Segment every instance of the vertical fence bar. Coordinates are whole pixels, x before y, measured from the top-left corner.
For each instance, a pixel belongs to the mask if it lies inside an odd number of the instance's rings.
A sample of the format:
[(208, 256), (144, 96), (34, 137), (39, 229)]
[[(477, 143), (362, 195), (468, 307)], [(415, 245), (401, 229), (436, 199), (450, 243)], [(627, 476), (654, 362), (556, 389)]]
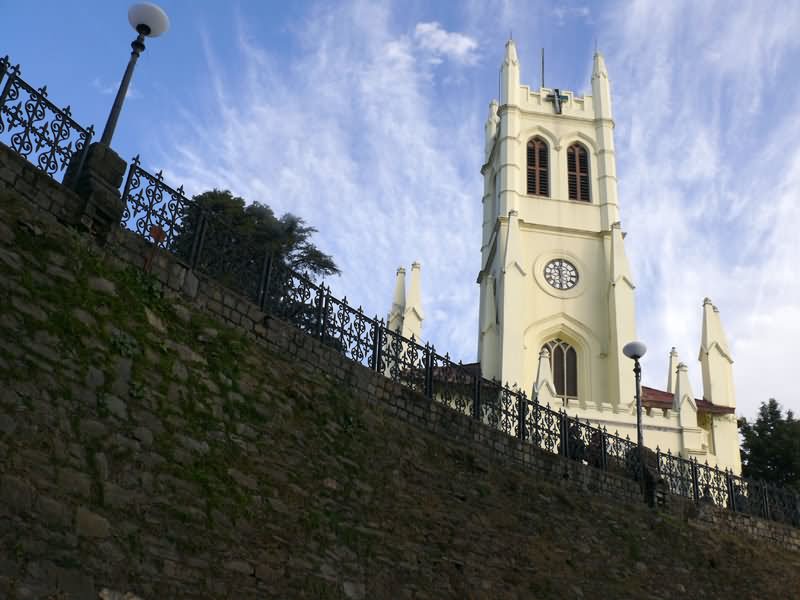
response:
[(736, 513), (737, 509), (735, 495), (735, 489), (732, 471), (726, 470), (725, 474), (726, 476), (726, 483), (728, 494), (728, 505), (729, 509)]
[(699, 493), (698, 468), (696, 459), (690, 460), (692, 484), (693, 498), (695, 502), (699, 501), (700, 496)]
[(473, 396), (472, 417), (475, 419), (480, 419), (481, 403), (481, 375), (473, 375)]
[(382, 353), (382, 347), (383, 327), (382, 322), (376, 319), (373, 321), (374, 339), (373, 353), (374, 361), (374, 369), (377, 373), (381, 371)]
[(770, 519), (770, 515), (768, 493), (768, 488), (766, 484), (762, 486), (762, 509), (763, 515), (765, 519)]
[(517, 436), (524, 441), (526, 438), (526, 426), (527, 404), (527, 399), (523, 391), (518, 396), (517, 410), (518, 416)]
[(206, 222), (206, 211), (201, 209), (200, 212), (200, 216), (195, 230), (195, 234), (189, 259), (189, 265), (192, 270), (196, 269), (202, 249), (203, 242), (205, 234)]
[(19, 75), (20, 71), (18, 65), (16, 65), (7, 70), (8, 78), (0, 93), (0, 112), (4, 105), (9, 92), (15, 80)]
[(87, 129), (87, 136), (82, 149), (81, 150), (81, 154), (78, 160), (78, 165), (71, 179), (71, 186), (74, 190), (77, 188), (88, 154), (94, 132), (93, 125)]
[(8, 69), (9, 63), (9, 56), (7, 55), (4, 57), (0, 58), (0, 83), (1, 83)]
[(317, 333), (320, 340), (324, 341), (325, 337), (327, 320), (327, 310), (329, 291), (324, 284), (321, 284), (319, 288), (317, 302)]
[(266, 249), (263, 262), (259, 287), (258, 305), (261, 312), (266, 312), (265, 307), (267, 300), (271, 276), (273, 257), (272, 252)]
[(601, 467), (603, 471), (608, 471), (608, 447), (607, 432), (605, 427), (600, 431), (601, 447)]
[(427, 398), (432, 399), (433, 395), (433, 381), (432, 383), (433, 376), (432, 372), (433, 366), (433, 358), (435, 351), (433, 347), (426, 343), (424, 350), (425, 352), (425, 363), (424, 367), (425, 371), (424, 388), (424, 393)]
[[(127, 205), (128, 200), (128, 196), (130, 192), (132, 179), (135, 171), (139, 166), (140, 162), (138, 154), (131, 161), (128, 170), (127, 176), (123, 190), (122, 199)], [(2, 105), (2, 101), (0, 101), (0, 106)]]
[(568, 441), (567, 422), (568, 417), (566, 412), (562, 410), (559, 410), (560, 432), (560, 440), (561, 454), (566, 457), (569, 457)]

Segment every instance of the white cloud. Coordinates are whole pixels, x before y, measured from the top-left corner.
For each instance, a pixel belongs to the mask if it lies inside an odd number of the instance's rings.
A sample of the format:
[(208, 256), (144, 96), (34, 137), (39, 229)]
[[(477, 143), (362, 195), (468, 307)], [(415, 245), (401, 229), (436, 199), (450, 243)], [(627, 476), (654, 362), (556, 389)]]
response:
[(419, 47), (435, 54), (431, 61), (440, 62), (442, 55), (463, 64), (474, 64), (477, 60), (478, 42), (470, 36), (456, 32), (449, 32), (442, 28), (438, 22), (420, 22), (415, 26), (414, 37)]
[[(435, 23), (419, 23), (412, 34), (393, 24), (390, 8), (359, 1), (316, 10), (296, 33), (304, 51), (282, 63), (259, 47), (257, 36), (241, 32), (237, 71), (217, 67), (213, 46), (208, 49), (209, 68), (202, 81), (210, 96), (205, 112), (186, 108), (181, 123), (173, 126), (161, 159), (169, 180), (194, 193), (215, 186), (302, 216), (320, 230), (316, 242), (339, 261), (344, 275), (331, 283), (335, 292), (363, 305), (367, 313), (386, 316), (396, 267), (419, 259), (423, 264), (424, 337), (466, 361), (475, 360), (478, 289), (474, 282), (479, 260), (482, 126), (509, 26), (546, 36), (547, 28), (537, 16), (550, 9), (525, 5), (466, 3), (466, 31), (481, 31), (481, 41), (490, 39), (496, 60), (489, 85), (466, 90), (434, 85), (434, 77), (454, 77), (450, 64), (477, 61), (477, 45), (450, 43), (456, 34)], [(790, 68), (798, 60), (798, 43), (785, 23), (798, 22), (798, 11), (765, 11), (756, 3), (746, 3), (733, 12), (713, 3), (641, 1), (595, 13), (608, 16), (599, 31), (613, 86), (620, 199), (627, 248), (636, 280), (639, 335), (651, 348), (645, 360), (645, 383), (659, 387), (666, 383), (668, 350), (674, 344), (687, 362), (696, 394), (702, 394), (698, 356), (702, 299), (709, 295), (719, 307), (732, 346), (740, 414), (753, 415), (759, 402), (773, 396), (800, 413), (800, 403), (788, 368), (800, 330), (800, 283), (794, 262), (800, 258), (800, 219), (795, 192), (800, 186), (800, 119), (800, 86)], [(571, 14), (588, 20), (593, 14)]]
[(629, 235), (626, 246), (636, 275), (639, 334), (652, 348), (645, 362), (646, 378), (657, 387), (667, 380), (667, 350), (674, 344), (689, 367), (695, 393), (702, 394), (698, 357), (702, 298), (708, 294), (718, 306), (732, 346), (739, 413), (752, 418), (759, 403), (773, 396), (797, 412), (800, 402), (788, 368), (800, 330), (800, 285), (795, 264), (800, 257), (796, 195), (800, 179), (800, 150), (794, 141), (800, 134), (800, 122), (796, 118), (800, 88), (792, 71), (798, 57), (798, 43), (787, 24), (798, 21), (800, 6), (787, 11), (765, 11), (759, 3), (740, 3), (735, 11), (725, 10), (725, 3), (657, 2), (637, 2), (628, 10), (608, 10), (622, 19), (608, 22), (601, 39), (610, 44), (606, 56), (613, 85), (622, 216)]
[(568, 19), (578, 18), (579, 19), (588, 19), (591, 15), (591, 9), (587, 6), (570, 6), (560, 5), (555, 7), (551, 11), (551, 13), (555, 19), (557, 25), (562, 26), (566, 23)]
[[(213, 187), (225, 187), (244, 198), (269, 203), (277, 213), (291, 211), (319, 229), (314, 241), (337, 260), (344, 274), (328, 282), (337, 296), (346, 295), (368, 313), (385, 317), (390, 305), (396, 267), (418, 260), (422, 263), (423, 302), (427, 317), (423, 331), (425, 339), (467, 361), (474, 360), (477, 324), (477, 287), (473, 284), (480, 257), (475, 245), (480, 238), (480, 156), (482, 126), (477, 105), (461, 111), (458, 99), (453, 102), (451, 114), (433, 110), (429, 62), (420, 54), (418, 41), (391, 27), (388, 10), (370, 3), (355, 2), (321, 10), (296, 33), (307, 46), (288, 65), (278, 63), (252, 42), (246, 31), (241, 32), (237, 76), (218, 68), (213, 46), (208, 45), (207, 88), (213, 94), (203, 115), (187, 108), (182, 122), (172, 126), (169, 143), (162, 149), (165, 177), (194, 193)], [(471, 49), (444, 45), (449, 57), (467, 58)]]
[[(119, 88), (119, 83), (111, 84), (104, 83), (99, 77), (93, 79), (91, 84), (93, 88), (103, 95), (116, 95)], [(138, 99), (142, 97), (142, 95), (133, 85), (129, 85), (125, 98), (128, 99)]]

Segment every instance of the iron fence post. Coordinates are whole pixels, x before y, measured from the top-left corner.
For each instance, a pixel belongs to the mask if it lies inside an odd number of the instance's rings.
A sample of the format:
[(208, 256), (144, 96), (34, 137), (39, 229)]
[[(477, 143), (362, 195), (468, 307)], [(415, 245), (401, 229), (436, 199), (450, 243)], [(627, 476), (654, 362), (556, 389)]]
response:
[(765, 483), (762, 487), (762, 511), (765, 519), (770, 519), (770, 515), (768, 495), (768, 488)]
[(0, 81), (1, 83), (8, 69), (9, 63), (9, 56), (7, 55), (4, 57), (0, 58)]
[(600, 431), (601, 447), (601, 467), (603, 471), (608, 471), (608, 461), (607, 452), (608, 448), (607, 433), (605, 427)]
[(373, 352), (374, 362), (374, 370), (377, 372), (381, 372), (382, 350), (383, 327), (382, 322), (377, 320), (373, 320), (374, 342)]
[(473, 383), (473, 400), (472, 415), (474, 419), (480, 419), (481, 404), (480, 400), (481, 390), (481, 379), (480, 375), (473, 375), (474, 380)]
[(427, 398), (432, 399), (433, 395), (432, 375), (433, 363), (433, 357), (434, 351), (433, 347), (426, 343), (425, 350), (425, 370), (424, 393)]
[(78, 165), (73, 176), (72, 174), (71, 187), (75, 190), (77, 190), (80, 179), (88, 154), (94, 132), (93, 126), (91, 126), (86, 130), (87, 136), (82, 149), (78, 161)]
[(735, 512), (737, 511), (735, 496), (735, 489), (733, 477), (733, 474), (731, 470), (726, 470), (726, 481), (728, 493), (728, 505), (731, 510)]
[(206, 215), (205, 211), (201, 209), (200, 212), (200, 216), (195, 230), (195, 234), (189, 259), (189, 265), (192, 270), (196, 269), (202, 249), (205, 234), (206, 222)]
[(15, 80), (19, 75), (19, 64), (11, 67), (7, 71), (8, 77), (0, 95), (0, 110), (5, 102), (8, 94)]
[(693, 498), (695, 502), (699, 501), (700, 496), (699, 493), (699, 488), (698, 473), (697, 462), (695, 458), (694, 460), (690, 460), (692, 484)]
[(265, 308), (266, 306), (271, 275), (273, 256), (271, 250), (266, 250), (262, 267), (261, 277), (259, 287), (258, 307), (261, 312), (266, 312)]
[[(128, 172), (123, 190), (122, 199), (127, 208), (128, 201), (128, 197), (130, 193), (131, 184), (134, 173), (139, 167), (140, 161), (139, 154), (133, 157), (130, 164), (129, 163)], [(0, 106), (3, 104), (0, 102)], [(125, 226), (124, 222), (122, 225)]]
[(568, 417), (566, 412), (561, 409), (560, 408), (559, 412), (561, 447), (561, 454), (566, 457), (569, 457), (568, 441), (567, 422)]
[(323, 283), (319, 287), (317, 303), (318, 336), (321, 341), (324, 341), (326, 332), (327, 318), (327, 310), (329, 291)]
[(525, 421), (526, 423), (527, 405), (527, 399), (523, 391), (518, 394), (518, 422), (517, 433), (519, 438), (524, 441), (526, 438)]

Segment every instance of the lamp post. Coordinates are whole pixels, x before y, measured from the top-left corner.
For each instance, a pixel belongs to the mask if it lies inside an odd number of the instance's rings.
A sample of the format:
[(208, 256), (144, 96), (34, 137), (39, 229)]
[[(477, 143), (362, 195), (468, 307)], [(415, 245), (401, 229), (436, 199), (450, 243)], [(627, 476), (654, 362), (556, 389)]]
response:
[(133, 71), (139, 56), (145, 50), (144, 37), (156, 37), (166, 32), (169, 27), (169, 20), (165, 12), (155, 4), (149, 3), (141, 3), (130, 6), (128, 13), (128, 20), (139, 36), (131, 43), (132, 50), (131, 56), (124, 74), (103, 132), (100, 143), (106, 146), (110, 145), (120, 112), (132, 77)]
[(641, 367), (639, 361), (646, 353), (646, 347), (644, 343), (637, 341), (626, 343), (622, 350), (623, 354), (634, 361), (634, 367), (633, 371), (635, 375), (636, 389), (635, 393), (637, 414), (637, 443), (640, 449), (643, 447), (643, 434), (642, 415), (641, 392)]
[(635, 386), (636, 385), (635, 393), (637, 417), (637, 440), (639, 455), (640, 469), (641, 485), (645, 487), (644, 473), (645, 475), (644, 455), (641, 392), (641, 367), (639, 361), (646, 353), (646, 348), (645, 344), (639, 341), (634, 341), (626, 344), (622, 350), (623, 354), (634, 361)]

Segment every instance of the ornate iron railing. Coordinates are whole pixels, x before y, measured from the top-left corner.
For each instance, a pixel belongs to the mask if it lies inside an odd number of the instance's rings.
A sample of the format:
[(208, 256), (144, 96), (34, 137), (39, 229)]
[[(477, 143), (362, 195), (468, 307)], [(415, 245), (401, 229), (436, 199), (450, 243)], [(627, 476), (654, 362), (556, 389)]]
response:
[[(389, 329), (383, 320), (367, 317), (361, 308), (351, 308), (346, 299), (340, 300), (331, 295), (329, 288), (290, 268), (272, 255), (269, 246), (259, 255), (243, 242), (233, 223), (188, 199), (181, 188), (174, 189), (165, 184), (161, 172), (154, 175), (142, 169), (138, 156), (131, 163), (123, 195), (127, 207), (121, 222), (149, 241), (176, 254), (192, 268), (209, 275), (258, 304), (264, 312), (290, 322), (352, 360), (451, 408), (454, 412), (467, 415), (510, 436), (518, 437), (539, 449), (636, 480), (642, 478), (642, 457), (635, 442), (544, 405), (519, 391), (481, 377), (477, 370), (452, 361), (449, 356)], [(730, 509), (800, 525), (800, 508), (797, 494), (740, 477), (658, 450), (656, 456), (658, 474), (669, 492), (698, 501), (705, 500)]]
[(735, 475), (730, 470), (723, 470), (700, 463), (695, 459), (687, 459), (657, 450), (658, 470), (660, 476), (671, 493), (689, 498), (697, 502), (704, 501), (739, 512), (800, 526), (800, 496), (793, 491), (763, 482), (748, 479)]
[(77, 170), (79, 174), (94, 132), (93, 127), (85, 129), (72, 118), (70, 106), (60, 109), (48, 99), (46, 86), (36, 89), (21, 79), (19, 65), (11, 66), (7, 56), (0, 59), (0, 82), (2, 86), (0, 93), (0, 138), (15, 152), (25, 158), (52, 177), (65, 170), (74, 156), (78, 156), (79, 164)]

